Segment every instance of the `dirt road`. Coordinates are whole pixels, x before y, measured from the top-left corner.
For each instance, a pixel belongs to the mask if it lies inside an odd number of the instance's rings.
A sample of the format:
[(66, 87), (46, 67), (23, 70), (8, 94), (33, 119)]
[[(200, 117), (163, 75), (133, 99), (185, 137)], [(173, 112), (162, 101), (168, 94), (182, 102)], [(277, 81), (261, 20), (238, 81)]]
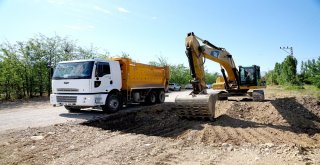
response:
[(25, 129), (29, 127), (40, 127), (47, 126), (59, 123), (63, 123), (73, 121), (81, 122), (92, 119), (96, 117), (104, 115), (104, 114), (98, 111), (89, 111), (86, 113), (75, 113), (71, 114), (63, 107), (53, 107), (50, 105), (48, 100), (36, 100), (32, 101), (23, 103), (7, 103), (4, 105), (0, 105), (0, 133), (11, 130), (20, 129)]
[[(93, 109), (89, 109), (84, 112), (80, 113), (69, 113), (65, 108), (61, 106), (57, 107), (53, 107), (53, 106), (49, 104), (49, 100), (44, 98), (45, 99), (35, 99), (31, 101), (26, 102), (22, 102), (6, 103), (0, 104), (0, 133), (3, 132), (16, 129), (25, 129), (29, 127), (41, 127), (56, 124), (70, 122), (78, 122), (78, 123), (104, 116), (108, 116), (100, 110)], [(171, 92), (166, 94), (166, 102), (173, 102), (176, 95), (184, 93), (188, 93), (190, 91), (180, 91), (178, 92)], [(128, 111), (139, 109), (141, 109), (137, 106), (132, 106), (123, 110)]]
[(141, 110), (130, 112), (125, 112), (110, 116), (102, 116), (98, 119), (84, 122), (70, 122), (38, 128), (30, 128), (19, 131), (13, 131), (2, 133), (0, 137), (0, 164), (320, 164), (320, 101), (308, 96), (293, 95), (287, 92), (276, 89), (266, 89), (266, 102), (238, 101), (240, 100), (219, 101), (216, 107), (226, 109), (227, 113), (213, 122), (203, 121), (194, 121), (179, 119), (169, 98), (165, 104), (152, 106), (144, 106)]

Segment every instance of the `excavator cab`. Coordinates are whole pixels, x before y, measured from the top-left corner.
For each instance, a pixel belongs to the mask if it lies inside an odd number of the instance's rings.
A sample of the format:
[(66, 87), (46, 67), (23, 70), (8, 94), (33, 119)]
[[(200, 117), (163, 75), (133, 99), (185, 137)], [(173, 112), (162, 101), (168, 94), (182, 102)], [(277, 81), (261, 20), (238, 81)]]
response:
[(261, 79), (260, 71), (260, 67), (256, 65), (252, 65), (254, 66), (247, 67), (239, 66), (239, 73), (240, 81), (239, 85), (242, 86), (260, 86), (259, 83)]
[(239, 77), (240, 81), (239, 83), (240, 87), (245, 87), (258, 88), (265, 88), (265, 84), (266, 85), (264, 80), (262, 80), (260, 72), (260, 67), (256, 65), (255, 65), (247, 67), (239, 66)]

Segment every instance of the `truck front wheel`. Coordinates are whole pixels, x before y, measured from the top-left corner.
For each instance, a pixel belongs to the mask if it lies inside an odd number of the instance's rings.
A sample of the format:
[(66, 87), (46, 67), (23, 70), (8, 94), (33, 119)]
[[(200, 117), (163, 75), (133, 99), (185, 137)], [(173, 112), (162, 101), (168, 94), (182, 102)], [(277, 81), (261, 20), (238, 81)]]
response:
[(102, 106), (102, 110), (108, 113), (114, 113), (118, 111), (122, 108), (122, 103), (120, 98), (121, 97), (115, 94), (111, 94), (113, 95), (109, 95), (104, 106)]

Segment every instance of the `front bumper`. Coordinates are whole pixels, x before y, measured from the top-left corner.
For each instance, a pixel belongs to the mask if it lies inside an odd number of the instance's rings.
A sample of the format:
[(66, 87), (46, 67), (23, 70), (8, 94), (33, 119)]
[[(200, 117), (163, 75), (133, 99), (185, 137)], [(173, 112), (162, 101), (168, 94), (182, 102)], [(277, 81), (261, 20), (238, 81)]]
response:
[(71, 106), (77, 106), (90, 107), (104, 105), (107, 97), (107, 94), (51, 94), (50, 97), (50, 103), (55, 106), (61, 105), (60, 106), (64, 105)]

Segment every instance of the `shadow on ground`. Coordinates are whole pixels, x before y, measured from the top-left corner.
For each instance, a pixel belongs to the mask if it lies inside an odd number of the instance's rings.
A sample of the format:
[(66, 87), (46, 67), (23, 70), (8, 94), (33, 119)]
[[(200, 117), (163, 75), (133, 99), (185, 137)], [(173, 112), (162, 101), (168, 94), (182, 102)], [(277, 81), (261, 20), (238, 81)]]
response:
[(59, 114), (59, 116), (67, 118), (80, 119), (89, 120), (93, 120), (99, 117), (107, 116), (109, 114), (105, 114), (103, 111), (99, 110), (91, 109), (89, 110), (83, 110), (75, 112), (69, 113), (63, 113)]
[[(289, 98), (279, 98), (271, 101), (271, 103), (288, 123), (290, 126), (290, 131), (297, 133), (306, 133), (310, 135), (312, 135), (316, 133), (320, 133), (320, 122), (319, 105), (316, 104), (312, 105), (314, 104), (309, 105), (309, 108), (306, 108), (307, 105), (303, 105), (299, 103), (295, 97), (291, 97)], [(316, 113), (317, 111), (318, 115)]]
[(117, 131), (121, 131), (127, 133), (143, 134), (150, 136), (173, 137), (178, 136), (186, 130), (190, 129), (194, 129), (198, 130), (202, 129), (201, 124), (204, 122), (198, 121), (193, 121), (180, 119), (177, 115), (172, 109), (173, 103), (164, 103), (159, 105), (149, 106), (143, 106), (141, 109), (133, 111), (121, 111), (115, 114), (114, 114), (100, 118), (100, 119), (88, 121), (83, 123), (83, 125), (91, 126), (101, 128), (107, 130)]
[[(295, 97), (288, 98), (278, 98), (274, 100), (266, 100), (272, 104), (279, 113), (288, 124), (290, 126), (282, 125), (277, 125), (276, 123), (266, 124), (256, 122), (240, 118), (234, 118), (227, 115), (223, 115), (216, 119), (216, 121), (211, 125), (219, 125), (224, 127), (243, 128), (249, 128), (268, 127), (284, 131), (288, 131), (299, 134), (304, 133), (309, 135), (313, 135), (319, 133), (320, 133), (320, 117), (319, 106), (317, 109), (317, 103), (313, 104), (309, 104), (309, 108), (306, 108), (306, 106), (299, 103)], [(233, 107), (232, 111), (239, 110), (239, 107)], [(316, 111), (319, 114), (315, 114)]]
[(79, 110), (80, 111), (74, 111), (67, 113), (63, 113), (59, 114), (59, 116), (69, 118), (79, 119), (92, 120), (104, 119), (111, 118), (114, 116), (118, 116), (129, 113), (141, 110), (141, 107), (140, 107), (136, 105), (131, 105), (127, 107), (124, 107), (120, 112), (113, 114), (109, 114), (105, 112), (100, 109), (91, 109), (91, 108)]

